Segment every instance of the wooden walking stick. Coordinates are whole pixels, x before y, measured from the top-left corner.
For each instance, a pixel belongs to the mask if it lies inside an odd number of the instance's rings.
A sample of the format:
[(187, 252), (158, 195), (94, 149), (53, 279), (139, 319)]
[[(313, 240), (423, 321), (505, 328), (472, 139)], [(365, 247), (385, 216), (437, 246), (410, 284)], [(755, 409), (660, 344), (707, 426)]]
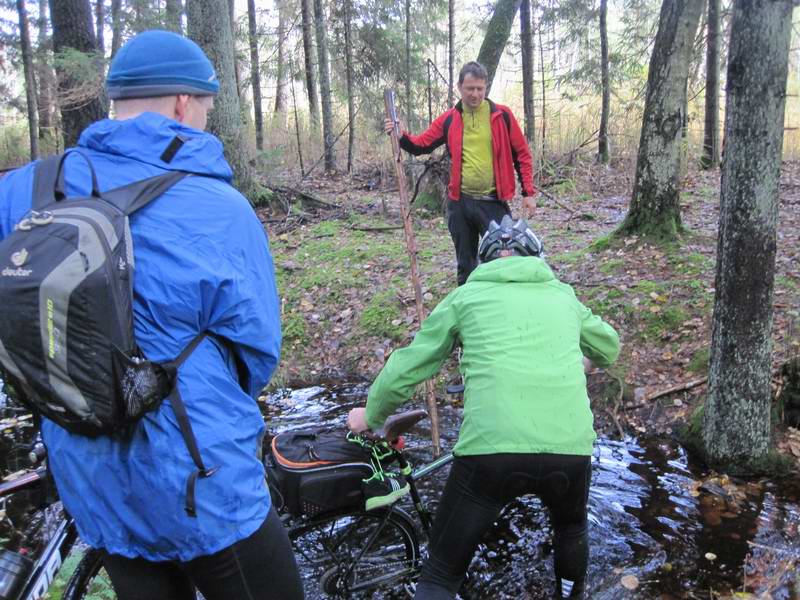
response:
[[(385, 89), (384, 96), (386, 115), (394, 125), (390, 135), (399, 189), (400, 206), (407, 250), (410, 261), (411, 278), (414, 291), (417, 314), (421, 326), (425, 316), (417, 259), (417, 246), (412, 221), (405, 170), (402, 163), (399, 142), (400, 133), (393, 89)], [(431, 433), (434, 456), (438, 456), (440, 452), (439, 419), (433, 382), (429, 379), (426, 383), (427, 406), (431, 422)]]

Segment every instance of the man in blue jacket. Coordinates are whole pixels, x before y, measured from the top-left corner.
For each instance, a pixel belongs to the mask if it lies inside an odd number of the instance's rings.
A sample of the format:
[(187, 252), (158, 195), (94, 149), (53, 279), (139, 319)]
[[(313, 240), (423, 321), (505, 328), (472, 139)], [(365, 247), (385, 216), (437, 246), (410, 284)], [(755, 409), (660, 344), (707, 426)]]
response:
[[(129, 439), (116, 436), (82, 437), (44, 420), (42, 427), (51, 469), (64, 505), (75, 519), (81, 538), (90, 546), (106, 550), (105, 564), (119, 599), (194, 600), (196, 587), (207, 600), (302, 598), (302, 587), (288, 537), (271, 503), (259, 454), (265, 426), (255, 400), (275, 369), (280, 353), (280, 322), (272, 262), (267, 237), (247, 200), (230, 185), (232, 175), (218, 139), (203, 131), (219, 85), (212, 64), (196, 44), (176, 34), (153, 30), (136, 36), (118, 51), (106, 79), (109, 96), (114, 101), (115, 119), (96, 122), (84, 131), (78, 143), (97, 171), (101, 191), (174, 170), (192, 173), (130, 218), (137, 275), (134, 284), (134, 327), (137, 343), (150, 361), (165, 362), (174, 359), (199, 332), (211, 332), (181, 367), (177, 381), (204, 463), (221, 467), (213, 476), (196, 480), (196, 518), (184, 512), (186, 475), (195, 469), (169, 400), (137, 422)], [(6, 237), (31, 207), (33, 167), (29, 164), (0, 180), (0, 239)], [(68, 195), (89, 195), (89, 171), (81, 158), (71, 154), (65, 166)]]

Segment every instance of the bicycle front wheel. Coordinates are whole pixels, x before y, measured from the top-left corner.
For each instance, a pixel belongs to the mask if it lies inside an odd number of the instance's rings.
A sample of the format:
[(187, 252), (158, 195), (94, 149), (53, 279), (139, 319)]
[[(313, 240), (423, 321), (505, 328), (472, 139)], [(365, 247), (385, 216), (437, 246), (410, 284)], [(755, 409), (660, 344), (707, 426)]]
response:
[(116, 596), (109, 577), (103, 566), (102, 559), (102, 552), (95, 549), (87, 549), (65, 587), (63, 600), (82, 600), (91, 598), (91, 600), (115, 600)]
[(379, 599), (385, 597), (389, 590), (396, 589), (398, 582), (409, 577), (416, 572), (419, 564), (419, 545), (414, 523), (406, 512), (397, 508), (326, 517), (308, 521), (289, 530), (308, 597), (320, 592), (332, 597), (351, 598), (369, 597), (377, 591)]

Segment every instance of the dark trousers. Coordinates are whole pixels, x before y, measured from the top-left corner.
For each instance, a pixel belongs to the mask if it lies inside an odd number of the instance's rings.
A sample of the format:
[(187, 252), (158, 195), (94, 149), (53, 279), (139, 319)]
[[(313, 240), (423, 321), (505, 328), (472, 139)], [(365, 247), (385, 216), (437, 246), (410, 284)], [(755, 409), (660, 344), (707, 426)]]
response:
[(287, 534), (273, 507), (266, 520), (254, 534), (214, 554), (199, 557), (187, 562), (153, 562), (140, 558), (132, 559), (108, 553), (104, 558), (104, 564), (119, 600), (196, 600), (195, 588), (200, 591), (206, 600), (303, 600), (303, 591), (298, 570)]
[(424, 563), (415, 596), (415, 600), (452, 600), (456, 595), (479, 543), (509, 501), (526, 494), (537, 494), (548, 509), (554, 533), (554, 558), (558, 597), (563, 587), (566, 597), (581, 598), (588, 562), (587, 505), (591, 468), (590, 457), (552, 454), (508, 454), (455, 457), (432, 527), (428, 558)]
[(455, 247), (457, 260), (457, 280), (459, 286), (465, 283), (469, 275), (478, 266), (478, 253), (479, 239), (486, 231), (491, 220), (499, 223), (505, 215), (510, 214), (510, 210), (507, 202), (494, 199), (479, 200), (463, 194), (459, 201), (449, 200), (447, 209), (448, 227)]

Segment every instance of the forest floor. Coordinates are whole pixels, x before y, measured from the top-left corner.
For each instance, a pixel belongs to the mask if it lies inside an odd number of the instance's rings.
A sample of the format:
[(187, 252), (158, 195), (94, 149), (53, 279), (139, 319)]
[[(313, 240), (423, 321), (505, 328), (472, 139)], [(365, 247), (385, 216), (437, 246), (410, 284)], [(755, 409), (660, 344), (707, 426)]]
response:
[[(615, 166), (579, 165), (553, 186), (545, 180), (532, 226), (544, 242), (548, 261), (560, 279), (573, 286), (580, 300), (618, 329), (623, 349), (617, 365), (588, 377), (598, 429), (610, 435), (672, 433), (677, 425), (687, 422), (705, 394), (711, 334), (719, 205), (719, 172), (689, 169), (682, 180), (681, 207), (685, 231), (675, 243), (655, 245), (634, 237), (612, 242), (608, 237), (627, 212), (634, 165), (627, 163)], [(328, 204), (311, 201), (293, 205), (288, 217), (277, 218), (263, 210), (258, 213), (269, 229), (279, 286), (284, 337), (282, 362), (273, 385), (291, 387), (373, 379), (392, 350), (410, 342), (418, 326), (394, 178), (381, 181), (379, 168), (348, 176), (308, 178), (301, 186), (305, 193)], [(774, 304), (773, 384), (776, 399), (783, 384), (780, 367), (800, 353), (800, 163), (784, 163), (782, 171)], [(455, 286), (455, 257), (442, 213), (415, 210), (415, 227), (425, 306), (428, 312)], [(776, 440), (779, 450), (795, 458), (800, 469), (800, 430), (778, 426)], [(448, 401), (443, 386), (458, 379), (457, 367), (452, 357), (438, 376), (436, 390), (440, 401)], [(511, 205), (514, 215), (521, 214), (518, 200)]]

